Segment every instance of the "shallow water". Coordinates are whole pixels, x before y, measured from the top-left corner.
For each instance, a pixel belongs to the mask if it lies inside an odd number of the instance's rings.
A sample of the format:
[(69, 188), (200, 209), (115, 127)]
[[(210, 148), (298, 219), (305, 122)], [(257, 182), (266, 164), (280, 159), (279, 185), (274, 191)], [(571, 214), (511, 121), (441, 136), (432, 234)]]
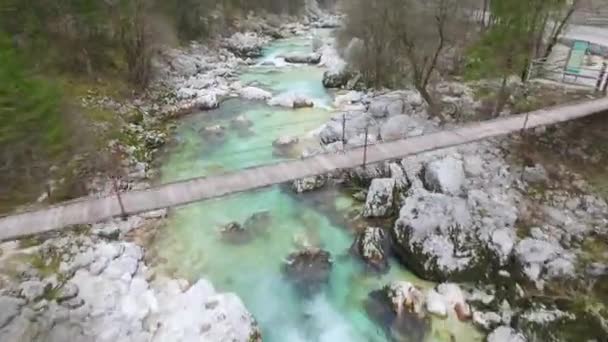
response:
[[(350, 197), (330, 189), (323, 210), (303, 196), (298, 196), (279, 186), (201, 203), (175, 211), (168, 225), (151, 246), (165, 262), (164, 268), (194, 281), (202, 277), (209, 278), (218, 289), (237, 293), (259, 322), (265, 341), (387, 341), (383, 331), (366, 317), (363, 304), (368, 293), (396, 279), (410, 281), (425, 287), (433, 286), (418, 279), (399, 265), (393, 264), (389, 273), (380, 277), (365, 274), (360, 264), (347, 254), (353, 239), (348, 227), (330, 217), (340, 217), (356, 206)], [(162, 167), (163, 181), (167, 182), (194, 176), (204, 176), (282, 160), (272, 153), (271, 142), (281, 135), (295, 135), (305, 140), (308, 133), (322, 124), (332, 115), (331, 110), (320, 108), (293, 110), (268, 106), (264, 104), (233, 99), (223, 103), (220, 109), (191, 116), (182, 122), (178, 131), (178, 143), (166, 156)], [(282, 260), (303, 241), (324, 248), (332, 254), (334, 262), (329, 285), (321, 294), (311, 299), (300, 297), (281, 275)], [(276, 68), (259, 66), (246, 69), (241, 77), (244, 84), (252, 82), (276, 94), (286, 91), (298, 91), (329, 107), (332, 96), (321, 86), (322, 69), (310, 66)], [(221, 240), (217, 231), (218, 227), (233, 221), (243, 223), (252, 213), (269, 210), (272, 220), (267, 231), (246, 244), (231, 245)], [(449, 319), (434, 321), (428, 341), (451, 341), (450, 334), (454, 334), (459, 342), (481, 340), (470, 326)], [(242, 114), (255, 123), (249, 134), (231, 129), (222, 143), (205, 142), (198, 132), (200, 128), (214, 124), (229, 126), (229, 120)], [(266, 49), (263, 60), (273, 60), (279, 55), (294, 52), (310, 52), (310, 38), (296, 38), (276, 42)]]

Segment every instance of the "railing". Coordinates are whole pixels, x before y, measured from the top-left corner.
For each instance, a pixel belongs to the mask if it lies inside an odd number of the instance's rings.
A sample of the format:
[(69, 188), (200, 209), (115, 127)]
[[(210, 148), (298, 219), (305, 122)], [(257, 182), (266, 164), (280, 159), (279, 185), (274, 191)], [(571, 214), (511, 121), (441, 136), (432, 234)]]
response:
[(528, 79), (533, 78), (544, 78), (570, 84), (593, 87), (597, 90), (601, 90), (605, 91), (606, 87), (606, 66), (599, 68), (579, 67), (577, 73), (568, 72), (566, 69), (567, 61), (566, 59), (551, 61), (546, 58), (543, 58), (532, 61), (530, 65), (528, 75)]

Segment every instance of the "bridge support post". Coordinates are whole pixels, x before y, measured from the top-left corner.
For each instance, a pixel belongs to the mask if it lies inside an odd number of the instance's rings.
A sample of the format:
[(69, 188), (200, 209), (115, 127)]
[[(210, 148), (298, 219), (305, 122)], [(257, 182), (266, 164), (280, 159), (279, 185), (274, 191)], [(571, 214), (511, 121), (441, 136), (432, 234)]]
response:
[(524, 178), (524, 174), (526, 166), (526, 162), (528, 147), (528, 135), (526, 131), (528, 125), (529, 119), (529, 113), (526, 113), (525, 118), (520, 134), (523, 146), (522, 145), (522, 150), (524, 154), (522, 158), (522, 162), (520, 178), (520, 182), (522, 182), (523, 184)]
[(345, 151), (346, 142), (345, 137), (346, 118), (346, 115), (345, 112), (342, 116), (342, 138), (343, 150)]
[(366, 126), (365, 131), (364, 143), (363, 158), (363, 167), (365, 167), (367, 162), (367, 152), (368, 140), (368, 136), (369, 126)]

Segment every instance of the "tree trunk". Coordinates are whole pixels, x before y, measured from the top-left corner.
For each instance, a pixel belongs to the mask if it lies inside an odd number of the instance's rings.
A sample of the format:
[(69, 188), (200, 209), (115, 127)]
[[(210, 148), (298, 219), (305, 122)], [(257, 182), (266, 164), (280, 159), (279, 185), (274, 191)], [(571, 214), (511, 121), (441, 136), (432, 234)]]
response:
[(553, 33), (550, 39), (544, 54), (542, 58), (548, 58), (551, 54), (553, 49), (558, 41), (559, 37), (565, 28), (568, 22), (576, 10), (579, 0), (575, 0), (568, 10), (566, 14), (559, 24), (557, 28)]
[(429, 110), (429, 114), (433, 117), (439, 116), (440, 114), (439, 110), (437, 107), (433, 98), (425, 86), (424, 86), (419, 82), (414, 82), (414, 85), (428, 105)]
[(487, 28), (486, 21), (486, 16), (488, 12), (489, 0), (483, 0), (483, 5), (482, 18), (481, 25), (482, 29), (483, 29)]
[(498, 117), (504, 108), (506, 104), (509, 94), (507, 87), (508, 74), (504, 74), (502, 80), (501, 87), (498, 94), (496, 104), (493, 115), (494, 117)]

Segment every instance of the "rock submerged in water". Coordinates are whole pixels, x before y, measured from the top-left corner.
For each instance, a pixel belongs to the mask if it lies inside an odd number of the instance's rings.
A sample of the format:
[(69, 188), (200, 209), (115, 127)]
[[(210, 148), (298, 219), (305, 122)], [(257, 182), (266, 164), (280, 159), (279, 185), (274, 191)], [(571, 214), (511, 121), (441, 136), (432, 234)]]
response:
[(294, 157), (298, 155), (297, 146), (299, 142), (299, 138), (291, 136), (282, 136), (272, 142), (273, 150), (273, 155), (281, 157)]
[(220, 232), (222, 239), (232, 244), (244, 244), (249, 242), (253, 240), (254, 236), (253, 232), (249, 230), (244, 228), (243, 226), (236, 222), (232, 222), (220, 228)]
[(232, 127), (239, 130), (245, 130), (253, 126), (253, 122), (243, 115), (239, 115), (239, 116), (235, 118), (230, 121), (231, 127)]
[(302, 193), (316, 190), (324, 187), (327, 182), (327, 176), (323, 175), (308, 177), (297, 180), (292, 183), (292, 189), (297, 193)]
[(382, 228), (374, 227), (367, 227), (364, 231), (357, 235), (356, 239), (351, 247), (351, 251), (363, 259), (363, 260), (369, 269), (376, 272), (385, 272), (389, 270), (388, 255), (390, 247), (390, 242), (389, 238)]
[(203, 128), (199, 131), (203, 136), (203, 138), (212, 141), (219, 142), (217, 141), (222, 141), (225, 139), (226, 135), (226, 127), (219, 125), (211, 125), (213, 126), (208, 126)]
[(299, 292), (306, 296), (311, 296), (321, 291), (324, 286), (328, 283), (333, 263), (329, 252), (323, 250), (318, 248), (309, 248), (289, 254), (283, 265), (283, 272), (288, 279), (295, 287)]
[(272, 217), (269, 211), (260, 211), (249, 216), (242, 225), (237, 222), (232, 222), (220, 228), (219, 231), (222, 239), (232, 244), (244, 244), (250, 242), (258, 236), (265, 234), (269, 231), (272, 221)]
[(266, 233), (269, 231), (272, 221), (272, 217), (270, 211), (261, 211), (253, 214), (247, 218), (243, 224), (243, 228), (247, 230), (252, 232), (257, 235)]
[(424, 297), (420, 290), (408, 282), (395, 282), (379, 290), (373, 291), (369, 294), (365, 304), (365, 308), (368, 315), (371, 319), (384, 328), (385, 332), (390, 339), (396, 341), (423, 341), (431, 326), (430, 318), (426, 316), (423, 309)]

